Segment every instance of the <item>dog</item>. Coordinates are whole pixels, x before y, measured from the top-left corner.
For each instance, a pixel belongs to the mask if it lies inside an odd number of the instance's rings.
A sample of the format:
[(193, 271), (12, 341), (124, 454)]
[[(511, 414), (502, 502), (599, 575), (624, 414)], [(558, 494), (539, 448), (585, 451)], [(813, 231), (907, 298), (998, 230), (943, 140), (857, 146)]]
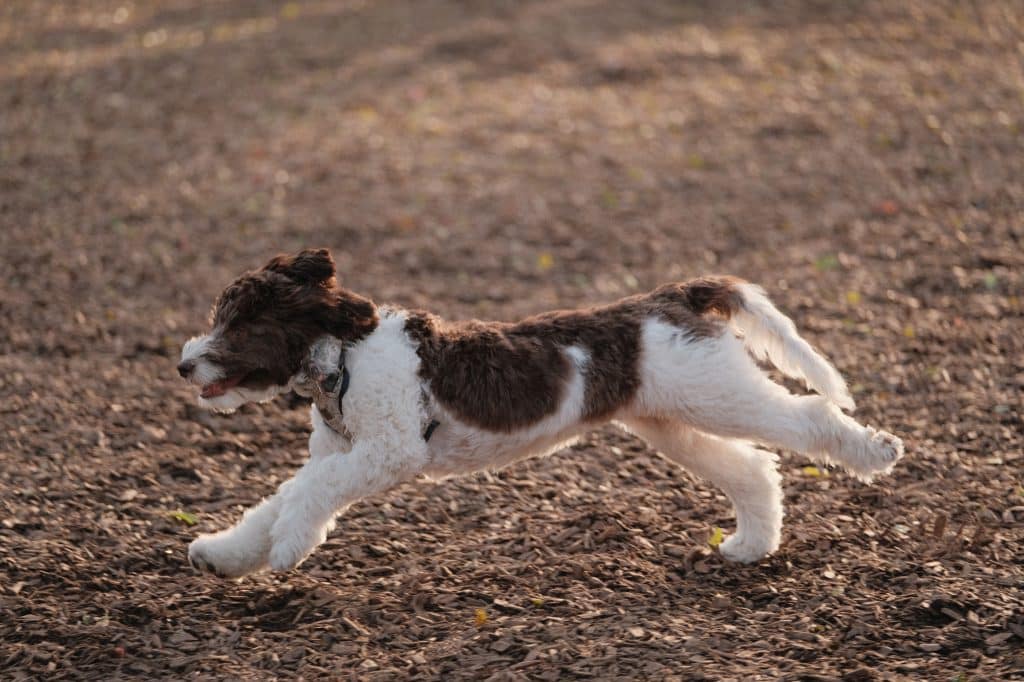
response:
[[(772, 304), (760, 287), (734, 277), (709, 277), (671, 284), (600, 307), (545, 313), (516, 322), (446, 321), (428, 312), (380, 305), (340, 286), (330, 251), (319, 249), (275, 257), (259, 270), (245, 273), (226, 288), (214, 304), (211, 332), (185, 342), (177, 372), (197, 389), (200, 406), (227, 413), (248, 402), (264, 402), (292, 389), (314, 396), (308, 462), (273, 494), (251, 509), (231, 528), (196, 538), (187, 549), (191, 565), (233, 579), (264, 570), (284, 571), (298, 566), (321, 544), (346, 506), (420, 475), (437, 478), (504, 466), (528, 456), (554, 452), (593, 428), (612, 420), (646, 441), (655, 451), (722, 489), (735, 507), (736, 529), (718, 548), (723, 557), (734, 562), (752, 563), (776, 551), (780, 542), (783, 512), (777, 457), (754, 443), (792, 450), (841, 466), (866, 481), (891, 469), (904, 452), (899, 437), (861, 425), (843, 412), (855, 405), (839, 372), (798, 335), (795, 325)], [(785, 374), (803, 381), (818, 394), (796, 395), (771, 380), (756, 362), (768, 361)]]

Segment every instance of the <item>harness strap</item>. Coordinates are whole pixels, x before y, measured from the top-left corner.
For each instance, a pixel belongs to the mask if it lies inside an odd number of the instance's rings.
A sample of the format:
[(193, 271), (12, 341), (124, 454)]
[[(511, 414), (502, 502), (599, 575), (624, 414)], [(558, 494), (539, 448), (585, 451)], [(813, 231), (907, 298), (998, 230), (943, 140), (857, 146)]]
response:
[[(350, 385), (351, 376), (344, 362), (343, 352), (338, 360), (340, 372), (331, 372), (319, 380), (313, 379), (311, 392), (312, 397), (326, 424), (332, 429), (347, 436), (350, 435), (344, 425), (341, 402)], [(431, 419), (423, 434), (424, 441), (429, 441), (440, 422), (435, 419)]]

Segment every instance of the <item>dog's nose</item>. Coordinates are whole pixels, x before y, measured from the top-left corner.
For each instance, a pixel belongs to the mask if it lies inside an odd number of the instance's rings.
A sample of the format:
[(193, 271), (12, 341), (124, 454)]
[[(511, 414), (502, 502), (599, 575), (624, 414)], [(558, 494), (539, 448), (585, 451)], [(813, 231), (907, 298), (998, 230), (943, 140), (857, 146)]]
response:
[(184, 378), (188, 378), (193, 371), (196, 365), (195, 361), (191, 360), (186, 360), (177, 365), (177, 370), (180, 376)]

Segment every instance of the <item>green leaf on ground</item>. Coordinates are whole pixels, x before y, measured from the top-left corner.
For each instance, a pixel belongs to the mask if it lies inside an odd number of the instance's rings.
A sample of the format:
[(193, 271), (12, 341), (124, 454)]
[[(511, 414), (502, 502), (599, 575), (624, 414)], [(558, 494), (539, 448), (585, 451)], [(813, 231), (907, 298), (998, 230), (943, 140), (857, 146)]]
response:
[(198, 519), (196, 515), (180, 510), (178, 510), (170, 514), (170, 517), (175, 520), (183, 523), (189, 526), (192, 526), (198, 523)]

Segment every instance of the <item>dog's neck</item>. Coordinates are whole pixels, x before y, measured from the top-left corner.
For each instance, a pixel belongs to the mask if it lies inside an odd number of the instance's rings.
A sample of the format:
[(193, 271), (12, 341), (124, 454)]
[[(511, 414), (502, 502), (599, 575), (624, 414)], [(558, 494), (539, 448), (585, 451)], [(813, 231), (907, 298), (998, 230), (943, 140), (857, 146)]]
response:
[[(345, 425), (342, 407), (342, 401), (351, 381), (351, 376), (345, 364), (345, 346), (338, 338), (326, 334), (311, 345), (308, 358), (298, 373), (292, 378), (291, 387), (298, 394), (312, 399), (324, 422), (329, 428), (351, 440), (351, 434)], [(429, 440), (435, 430), (441, 423), (432, 418), (427, 422), (423, 435), (424, 440)]]
[(327, 426), (346, 437), (350, 436), (344, 424), (341, 402), (350, 382), (350, 376), (345, 364), (345, 349), (340, 340), (330, 335), (325, 335), (312, 344), (307, 360), (293, 380), (292, 387), (298, 394), (312, 399)]

